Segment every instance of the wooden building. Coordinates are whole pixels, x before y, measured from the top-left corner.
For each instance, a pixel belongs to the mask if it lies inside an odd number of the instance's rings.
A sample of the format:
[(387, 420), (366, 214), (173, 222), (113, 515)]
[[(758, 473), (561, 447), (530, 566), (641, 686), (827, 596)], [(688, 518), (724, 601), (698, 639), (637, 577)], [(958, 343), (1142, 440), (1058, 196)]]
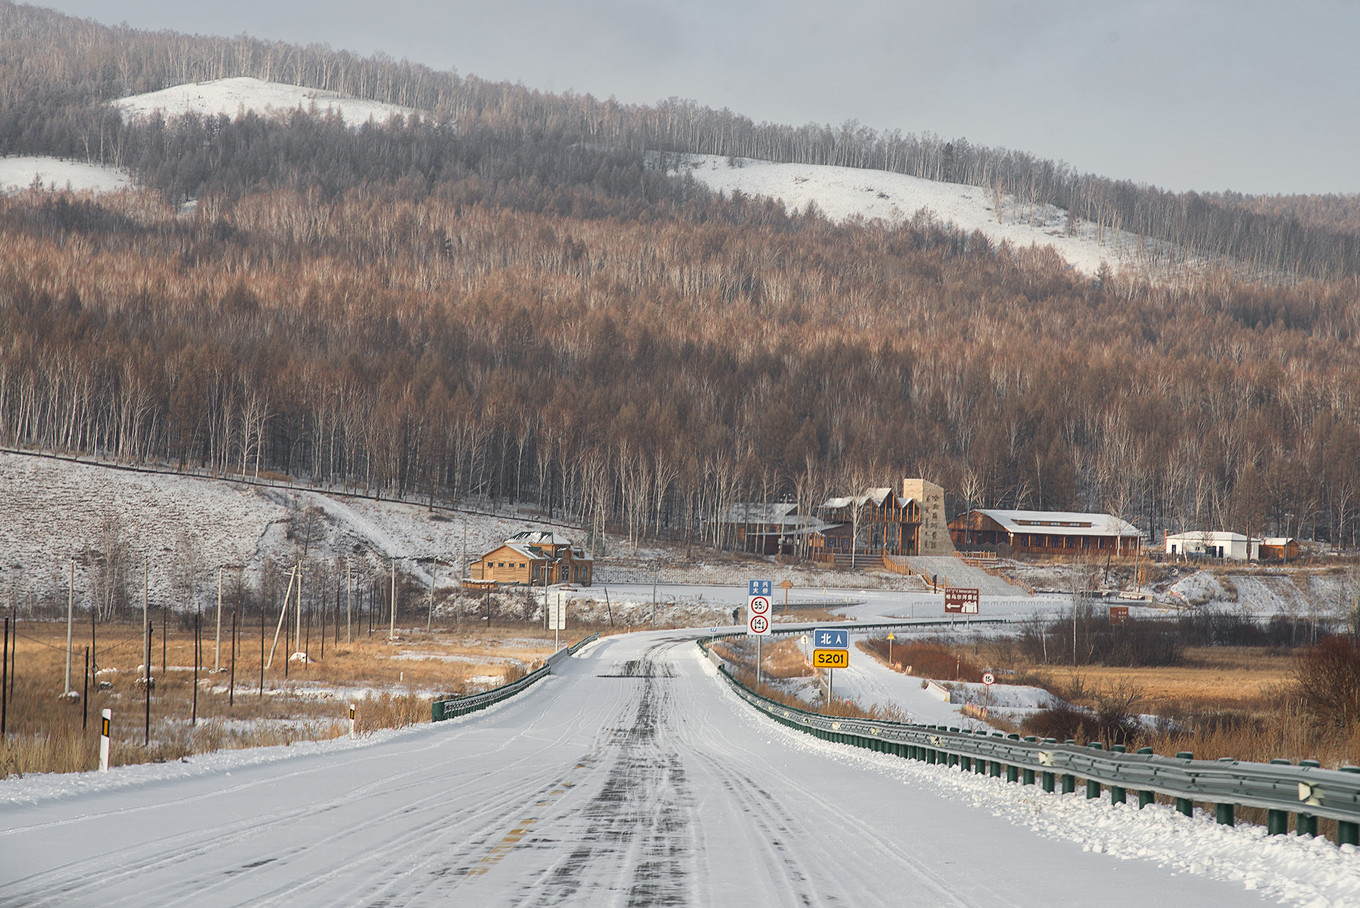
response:
[(735, 540), (734, 547), (747, 552), (764, 555), (793, 555), (807, 548), (808, 537), (825, 525), (814, 517), (798, 514), (794, 503), (739, 502), (731, 506), (723, 519)]
[(582, 586), (591, 586), (594, 559), (586, 552), (572, 545), (569, 540), (550, 532), (529, 531), (515, 535), (471, 564), (468, 571), (469, 585), (484, 589), (489, 585), (538, 585), (566, 583)]
[(1291, 561), (1297, 559), (1300, 555), (1300, 548), (1296, 539), (1289, 537), (1269, 537), (1261, 540), (1259, 551), (1261, 561)]
[(904, 479), (902, 495), (890, 487), (873, 488), (855, 496), (830, 498), (818, 508), (818, 516), (828, 526), (814, 535), (814, 548), (823, 561), (835, 555), (859, 554), (916, 555), (952, 554), (953, 548), (944, 518), (943, 491), (940, 486), (921, 479)]
[(1136, 554), (1141, 545), (1142, 533), (1130, 523), (1109, 514), (991, 509), (974, 509), (954, 519), (948, 524), (954, 545), (960, 550), (993, 550), (1006, 545), (1012, 553), (1069, 556), (1088, 554)]

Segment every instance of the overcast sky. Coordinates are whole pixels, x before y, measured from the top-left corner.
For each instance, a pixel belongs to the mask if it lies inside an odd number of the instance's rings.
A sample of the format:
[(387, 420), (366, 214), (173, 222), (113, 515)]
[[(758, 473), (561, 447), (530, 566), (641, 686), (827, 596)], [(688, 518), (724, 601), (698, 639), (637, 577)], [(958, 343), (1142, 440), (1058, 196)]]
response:
[(1017, 149), (1071, 164), (1076, 170), (1179, 190), (1234, 190), (1253, 193), (1360, 192), (1360, 0), (1172, 0), (980, 2), (976, 0), (670, 0), (385, 0), (239, 0), (215, 5), (169, 0), (29, 0), (76, 15), (135, 27), (324, 44), (365, 54), (380, 52), (440, 69), (557, 92), (569, 90), (643, 104), (674, 96), (771, 122), (840, 124), (852, 119), (872, 128), (966, 138), (973, 143)]

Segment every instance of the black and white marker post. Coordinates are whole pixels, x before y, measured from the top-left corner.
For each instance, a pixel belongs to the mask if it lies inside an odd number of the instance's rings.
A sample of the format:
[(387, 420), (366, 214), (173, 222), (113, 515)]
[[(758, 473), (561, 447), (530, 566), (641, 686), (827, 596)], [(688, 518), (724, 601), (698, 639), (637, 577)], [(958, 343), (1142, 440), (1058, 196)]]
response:
[(99, 772), (107, 772), (109, 767), (110, 739), (111, 709), (105, 708), (102, 713)]

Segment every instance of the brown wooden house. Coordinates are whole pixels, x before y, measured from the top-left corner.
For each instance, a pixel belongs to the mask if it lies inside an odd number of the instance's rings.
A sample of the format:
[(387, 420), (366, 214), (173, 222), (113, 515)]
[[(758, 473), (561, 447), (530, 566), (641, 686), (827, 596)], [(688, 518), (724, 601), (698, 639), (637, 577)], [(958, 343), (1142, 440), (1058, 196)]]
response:
[(1267, 561), (1291, 561), (1297, 559), (1300, 555), (1300, 549), (1297, 540), (1291, 537), (1269, 537), (1260, 540), (1259, 555), (1260, 560)]
[(468, 571), (469, 585), (484, 588), (489, 585), (538, 585), (566, 583), (582, 586), (591, 586), (593, 571), (593, 558), (564, 538), (550, 532), (529, 531), (515, 535), (471, 564)]

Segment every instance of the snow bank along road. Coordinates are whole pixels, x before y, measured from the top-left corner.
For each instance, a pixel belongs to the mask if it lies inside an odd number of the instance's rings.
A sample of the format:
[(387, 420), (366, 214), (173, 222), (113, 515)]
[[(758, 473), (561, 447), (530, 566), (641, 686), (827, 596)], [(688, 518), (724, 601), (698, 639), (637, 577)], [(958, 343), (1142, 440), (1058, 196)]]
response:
[(1078, 843), (1038, 835), (941, 786), (913, 784), (896, 758), (858, 752), (798, 735), (755, 714), (726, 689), (689, 639), (658, 632), (606, 638), (563, 665), (560, 673), (496, 708), (363, 746), (122, 785), (34, 801), (11, 800), (0, 813), (0, 905), (355, 904), (792, 906), (796, 905), (1230, 905), (1278, 903), (1231, 883), (1083, 850)]

